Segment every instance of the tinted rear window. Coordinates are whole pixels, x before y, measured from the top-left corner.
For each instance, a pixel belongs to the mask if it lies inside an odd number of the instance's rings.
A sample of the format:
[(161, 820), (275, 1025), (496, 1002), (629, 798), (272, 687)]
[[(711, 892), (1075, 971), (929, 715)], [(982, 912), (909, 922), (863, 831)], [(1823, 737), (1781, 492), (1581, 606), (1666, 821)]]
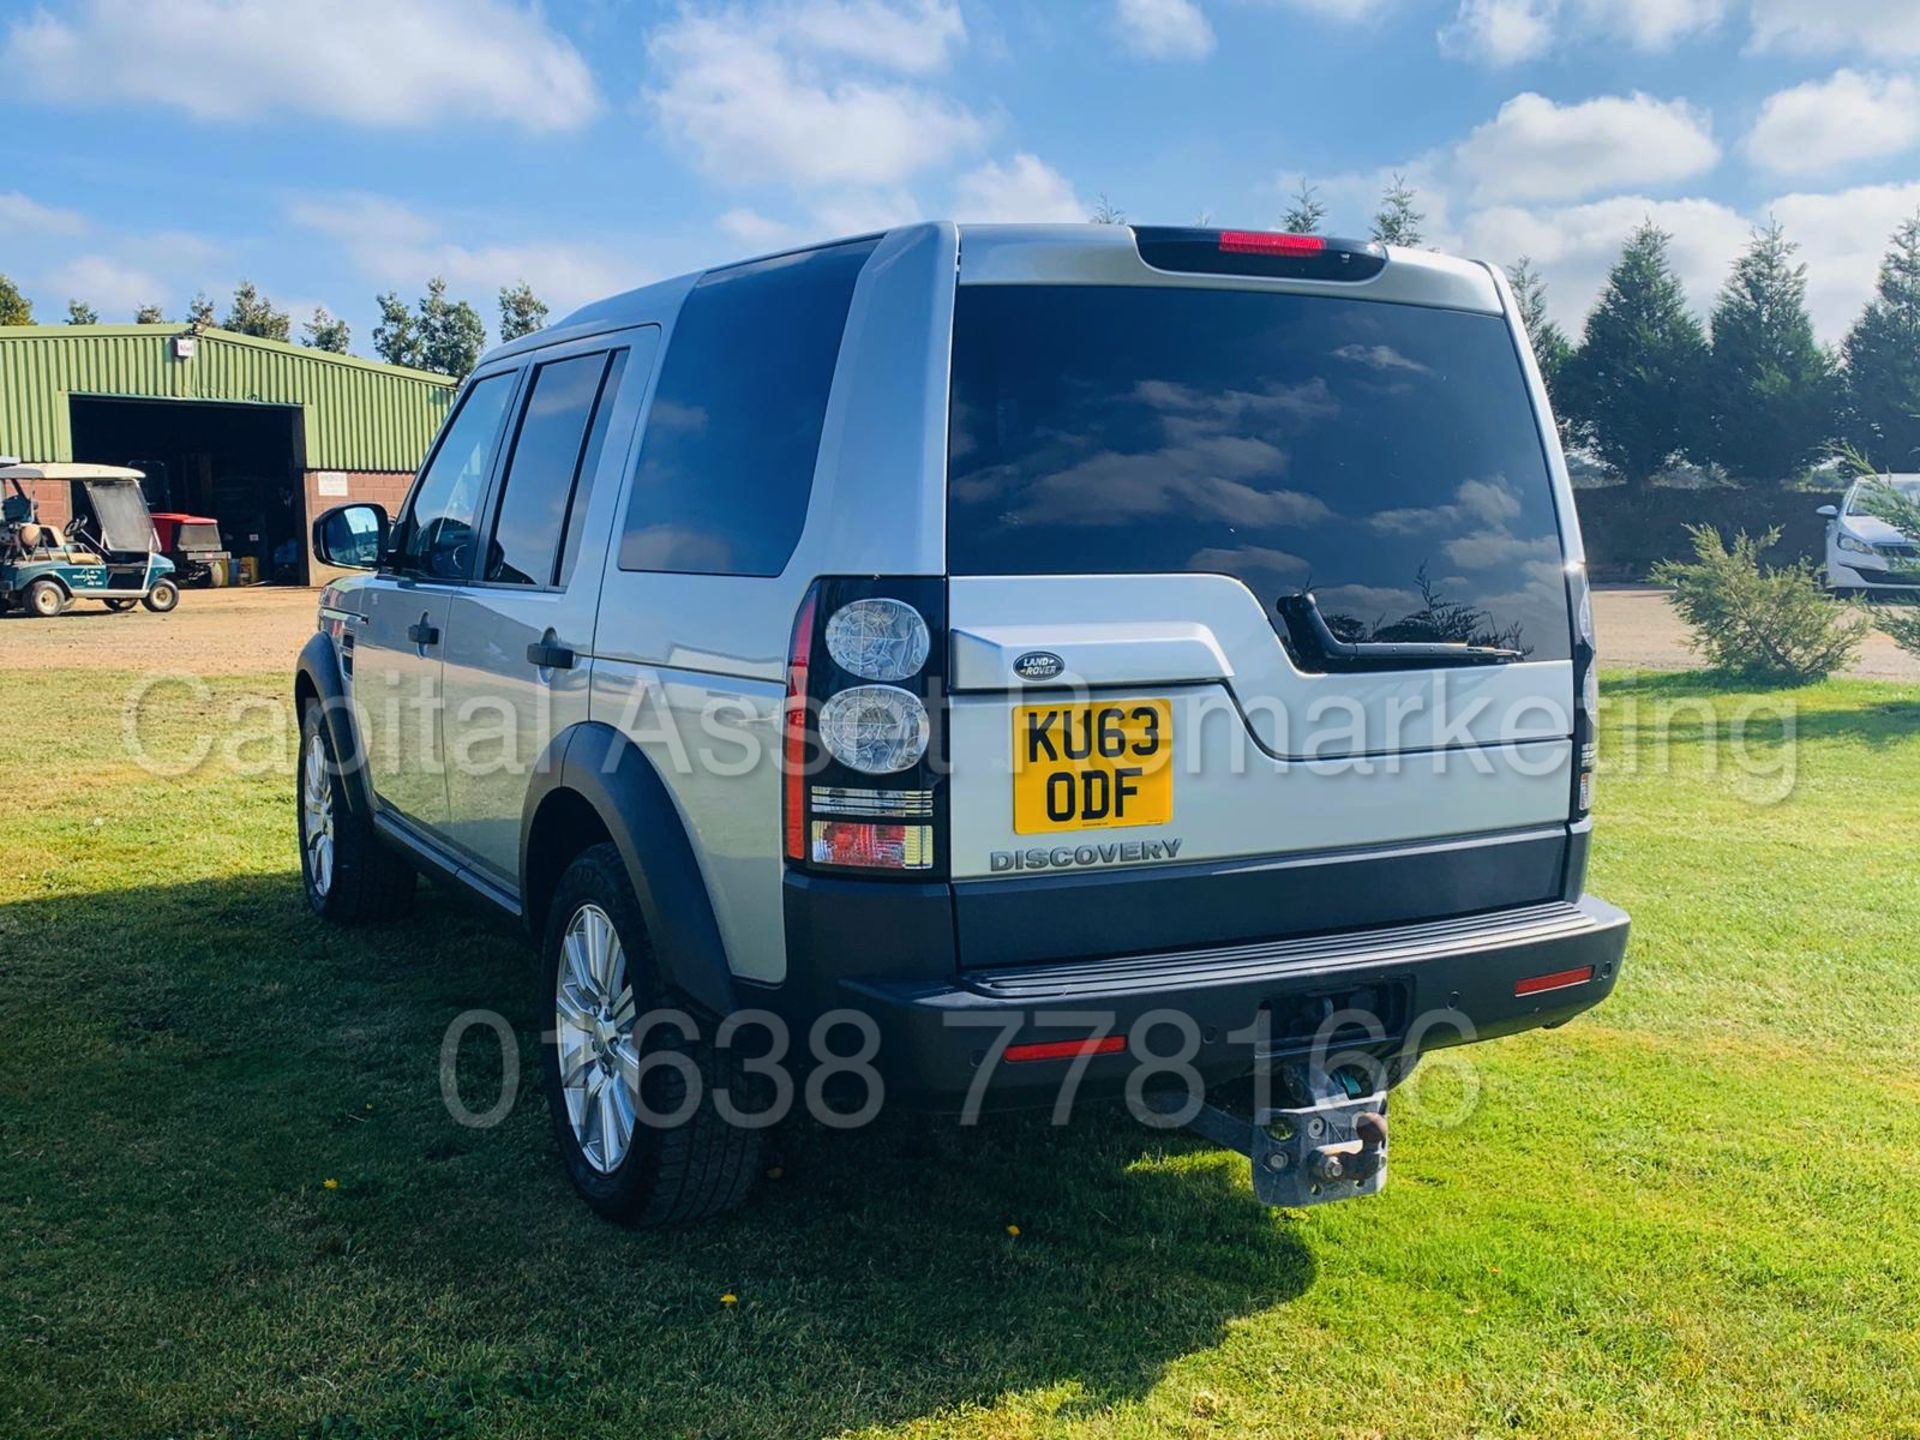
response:
[(640, 454), (619, 553), (622, 569), (766, 576), (782, 571), (803, 526), (832, 379), (857, 275), (877, 243), (867, 240), (709, 273), (689, 293), (670, 338)]
[(1437, 640), (1512, 645), (1535, 659), (1565, 659), (1571, 651), (1565, 586), (1551, 486), (1519, 360), (1503, 321), (1493, 316), (1354, 300), (1186, 288), (961, 286), (954, 340), (948, 549), (954, 575), (1220, 572), (1245, 582), (1279, 628), (1274, 600), (1310, 587), (1334, 631), (1346, 640)]

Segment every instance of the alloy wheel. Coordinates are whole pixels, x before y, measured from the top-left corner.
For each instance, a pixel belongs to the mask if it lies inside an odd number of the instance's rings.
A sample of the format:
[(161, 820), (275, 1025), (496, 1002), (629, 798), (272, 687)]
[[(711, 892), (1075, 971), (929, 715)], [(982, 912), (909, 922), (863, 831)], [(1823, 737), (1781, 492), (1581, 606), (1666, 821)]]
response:
[(588, 903), (575, 910), (565, 933), (555, 980), (556, 1042), (560, 1077), (573, 1136), (591, 1167), (604, 1174), (616, 1170), (627, 1156), (635, 1131), (638, 1057), (634, 1042), (635, 1002), (624, 950), (610, 916), (598, 906)]
[(306, 855), (309, 884), (317, 897), (324, 900), (329, 893), (333, 876), (335, 843), (333, 786), (328, 759), (321, 735), (317, 731), (307, 740), (302, 765), (301, 803), (303, 847)]

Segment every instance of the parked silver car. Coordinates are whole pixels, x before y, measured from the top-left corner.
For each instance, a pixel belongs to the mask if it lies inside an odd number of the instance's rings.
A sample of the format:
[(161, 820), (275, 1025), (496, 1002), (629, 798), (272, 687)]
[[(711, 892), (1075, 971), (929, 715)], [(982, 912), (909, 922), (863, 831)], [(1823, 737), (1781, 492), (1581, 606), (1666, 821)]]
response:
[(1122, 1094), (1149, 1123), (1187, 1123), (1250, 1154), (1261, 1199), (1299, 1204), (1375, 1191), (1386, 1175), (1386, 1094), (1423, 1050), (1565, 1021), (1612, 990), (1628, 920), (1585, 892), (1595, 707), (1593, 636), (1574, 507), (1544, 392), (1503, 278), (1489, 266), (1362, 242), (1210, 229), (922, 224), (706, 271), (609, 299), (489, 354), (465, 384), (400, 516), (348, 505), (315, 522), (321, 558), (369, 572), (329, 585), (294, 683), (303, 714), (300, 845), (312, 908), (344, 923), (394, 914), (422, 869), (450, 878), (524, 924), (541, 947), (548, 1101), (570, 1176), (595, 1209), (630, 1224), (710, 1215), (746, 1195), (766, 1122), (802, 1103), (829, 1123), (851, 1123), (891, 1099), (946, 1111)]
[(1840, 504), (1820, 506), (1817, 513), (1826, 520), (1826, 588), (1846, 595), (1881, 591), (1913, 593), (1920, 590), (1920, 545), (1875, 512), (1883, 487), (1911, 499), (1920, 499), (1920, 475), (1894, 474), (1857, 480), (1850, 486)]

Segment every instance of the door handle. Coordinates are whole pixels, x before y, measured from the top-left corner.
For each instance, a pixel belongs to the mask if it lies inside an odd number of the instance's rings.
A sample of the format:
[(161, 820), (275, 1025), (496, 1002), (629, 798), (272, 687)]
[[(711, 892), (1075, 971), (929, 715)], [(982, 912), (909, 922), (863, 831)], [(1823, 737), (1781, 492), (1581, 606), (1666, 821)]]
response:
[(438, 627), (430, 624), (428, 615), (423, 614), (420, 621), (408, 627), (407, 636), (410, 642), (422, 649), (437, 646), (440, 641), (440, 632)]
[(541, 669), (572, 669), (577, 659), (573, 649), (550, 638), (530, 643), (527, 648), (527, 658), (529, 663)]

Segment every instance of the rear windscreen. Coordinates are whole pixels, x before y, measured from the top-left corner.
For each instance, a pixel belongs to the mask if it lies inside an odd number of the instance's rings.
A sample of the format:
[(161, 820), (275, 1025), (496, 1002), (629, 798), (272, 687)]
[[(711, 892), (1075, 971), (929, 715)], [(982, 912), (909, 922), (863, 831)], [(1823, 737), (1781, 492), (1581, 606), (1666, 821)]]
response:
[(1567, 659), (1572, 641), (1552, 490), (1522, 368), (1500, 317), (1378, 302), (1191, 288), (1060, 286), (960, 286), (953, 356), (948, 552), (953, 575), (1223, 573), (1244, 582), (1279, 626), (1274, 600), (1310, 588), (1335, 634), (1348, 641), (1444, 641), (1517, 647), (1534, 659)]

